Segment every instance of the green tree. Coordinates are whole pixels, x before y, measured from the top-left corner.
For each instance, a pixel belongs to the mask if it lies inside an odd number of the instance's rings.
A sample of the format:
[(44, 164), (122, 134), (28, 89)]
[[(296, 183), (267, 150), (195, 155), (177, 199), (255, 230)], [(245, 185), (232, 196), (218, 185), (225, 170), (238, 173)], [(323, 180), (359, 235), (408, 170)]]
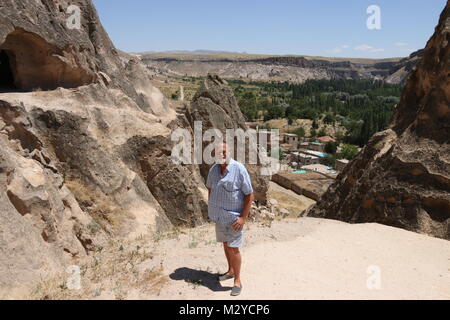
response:
[(336, 142), (339, 144), (343, 142), (345, 135), (342, 131), (337, 131), (335, 135), (336, 137)]
[(316, 119), (314, 119), (312, 124), (312, 128), (317, 129), (319, 128), (319, 126)]
[(358, 146), (349, 144), (344, 144), (342, 147), (342, 149), (339, 155), (340, 157), (345, 159), (352, 160), (358, 153)]
[(305, 129), (302, 127), (298, 127), (300, 128), (297, 128), (291, 131), (290, 133), (296, 134), (298, 136), (299, 140), (303, 139), (304, 138), (306, 133), (305, 134)]
[(172, 100), (178, 100), (179, 98), (179, 92), (178, 91), (174, 93), (173, 92), (171, 96)]
[(327, 132), (326, 132), (325, 128), (322, 127), (317, 134), (319, 137), (326, 136), (327, 134)]
[(320, 163), (327, 166), (332, 167), (334, 168), (335, 166), (336, 157), (333, 155), (328, 155), (320, 159)]
[(336, 120), (332, 113), (327, 113), (324, 118), (323, 121), (326, 124), (333, 124)]
[(336, 154), (337, 148), (337, 143), (332, 141), (326, 144), (324, 149), (326, 153), (331, 154)]

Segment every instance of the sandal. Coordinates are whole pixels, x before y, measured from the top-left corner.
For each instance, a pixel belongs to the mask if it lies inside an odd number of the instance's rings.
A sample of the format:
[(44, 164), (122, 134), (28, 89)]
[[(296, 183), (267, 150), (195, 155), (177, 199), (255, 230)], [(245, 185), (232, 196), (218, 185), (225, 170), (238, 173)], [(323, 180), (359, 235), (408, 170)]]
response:
[(234, 277), (234, 275), (224, 274), (220, 275), (219, 275), (218, 279), (219, 281), (223, 281), (231, 279), (235, 278)]
[(236, 286), (233, 287), (231, 291), (231, 296), (236, 296), (240, 295), (240, 294), (242, 290), (242, 284), (240, 287)]

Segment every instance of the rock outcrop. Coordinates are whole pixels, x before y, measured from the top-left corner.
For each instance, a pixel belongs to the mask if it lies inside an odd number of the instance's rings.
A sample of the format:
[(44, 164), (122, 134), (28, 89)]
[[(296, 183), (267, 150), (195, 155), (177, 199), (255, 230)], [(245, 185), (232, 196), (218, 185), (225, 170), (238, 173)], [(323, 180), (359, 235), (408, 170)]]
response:
[(423, 55), (424, 50), (422, 49), (411, 53), (409, 57), (402, 59), (397, 63), (392, 66), (389, 72), (389, 76), (387, 76), (384, 80), (388, 83), (394, 84), (399, 83), (404, 83), (407, 79), (411, 72)]
[[(200, 121), (202, 125), (202, 133), (209, 129), (214, 128), (220, 130), (225, 139), (227, 129), (241, 129), (245, 131), (248, 129), (245, 123), (245, 119), (238, 105), (233, 92), (225, 80), (216, 75), (209, 74), (200, 87), (187, 109), (186, 114), (192, 128), (194, 128), (194, 122)], [(265, 203), (267, 199), (267, 195), (269, 176), (261, 174), (262, 160), (258, 157), (257, 164), (248, 164), (249, 141), (246, 141), (246, 167), (250, 175), (255, 193), (255, 200), (260, 202)], [(201, 174), (206, 179), (210, 166), (203, 163), (200, 167)], [(237, 149), (235, 146), (235, 150), (234, 158), (237, 159)]]
[(276, 174), (272, 177), (272, 181), (273, 181), (282, 186), (286, 189), (291, 190), (299, 195), (303, 195), (307, 197), (316, 201), (325, 193), (328, 188), (335, 180), (322, 174), (317, 172), (309, 172), (301, 174), (288, 172), (281, 172)]
[(127, 239), (151, 232), (161, 232), (177, 225), (194, 226), (205, 223), (207, 194), (198, 165), (175, 165), (171, 160), (171, 133), (175, 127), (191, 127), (185, 116), (177, 113), (158, 89), (151, 85), (146, 67), (133, 57), (116, 50), (100, 23), (95, 8), (90, 0), (76, 2), (81, 14), (80, 29), (69, 29), (66, 23), (71, 14), (67, 10), (73, 3), (67, 0), (3, 0), (0, 5), (0, 102), (0, 298), (17, 296), (44, 277), (61, 270), (101, 247), (112, 238)]
[(352, 222), (378, 222), (443, 238), (450, 239), (450, 83), (450, 2), (447, 3), (434, 34), (427, 44), (422, 58), (408, 79), (390, 129), (373, 136), (368, 144), (362, 151), (345, 169), (316, 205), (308, 212), (309, 216), (322, 217)]

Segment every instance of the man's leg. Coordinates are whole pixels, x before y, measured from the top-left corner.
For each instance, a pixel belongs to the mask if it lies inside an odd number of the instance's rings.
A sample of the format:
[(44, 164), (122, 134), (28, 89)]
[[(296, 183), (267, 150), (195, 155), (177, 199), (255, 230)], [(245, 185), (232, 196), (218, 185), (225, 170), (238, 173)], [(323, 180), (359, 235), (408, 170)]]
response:
[(227, 242), (225, 242), (223, 243), (224, 247), (224, 251), (227, 259), (228, 265), (228, 270), (226, 274), (231, 275), (235, 274), (234, 273), (234, 270), (232, 265), (231, 262), (231, 258), (229, 250), (230, 248), (228, 246)]
[(231, 266), (234, 272), (235, 277), (234, 278), (234, 286), (236, 286), (240, 287), (241, 285), (241, 280), (240, 276), (241, 264), (242, 260), (239, 248), (228, 247), (228, 250), (230, 257), (231, 262)]

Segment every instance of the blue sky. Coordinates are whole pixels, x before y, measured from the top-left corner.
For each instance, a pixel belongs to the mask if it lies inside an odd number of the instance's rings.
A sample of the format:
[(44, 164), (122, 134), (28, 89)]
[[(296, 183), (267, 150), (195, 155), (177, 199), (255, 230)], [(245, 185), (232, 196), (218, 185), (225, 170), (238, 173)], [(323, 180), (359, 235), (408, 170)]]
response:
[[(319, 56), (382, 58), (406, 56), (418, 49), (423, 48), (433, 32), (447, 0), (254, 0), (129, 0), (94, 0), (102, 22), (117, 48), (129, 52), (204, 49), (266, 54), (295, 54)], [(366, 22), (369, 16), (366, 11), (370, 5), (377, 5), (381, 10), (381, 30), (368, 30)]]

